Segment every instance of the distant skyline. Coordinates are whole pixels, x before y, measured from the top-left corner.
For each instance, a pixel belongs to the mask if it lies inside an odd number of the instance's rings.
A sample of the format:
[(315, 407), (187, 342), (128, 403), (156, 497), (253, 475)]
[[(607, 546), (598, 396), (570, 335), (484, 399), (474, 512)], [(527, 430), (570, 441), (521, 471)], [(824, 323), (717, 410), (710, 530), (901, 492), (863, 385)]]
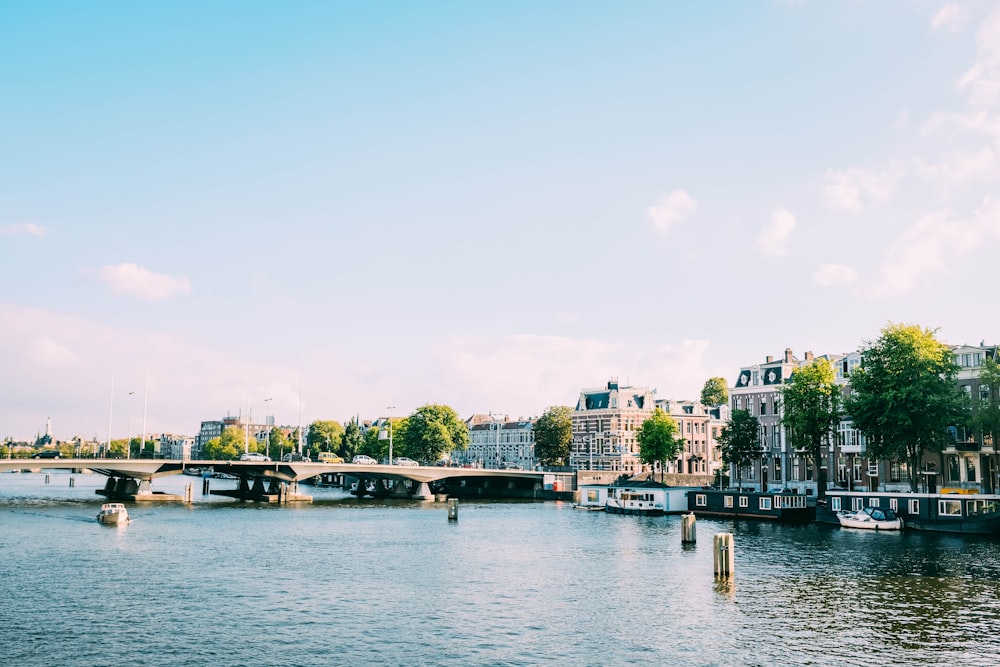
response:
[(98, 437), (122, 438), (139, 432), (148, 377), (147, 432), (197, 433), (200, 421), (249, 412), (291, 425), (320, 420), (407, 414), (425, 403), (448, 403), (464, 418), (478, 411), (532, 417), (616, 376), (621, 382), (656, 388), (659, 398), (696, 399), (709, 376), (735, 381), (739, 368), (792, 348), (796, 355), (852, 352), (893, 321), (930, 327), (948, 344), (998, 343), (993, 270), (1000, 242), (1000, 2), (763, 1), (704, 4), (651, 2), (361, 3), (180, 2), (59, 4), (12, 1), (0, 4), (0, 378), (0, 437), (33, 438), (51, 417), (55, 438)]

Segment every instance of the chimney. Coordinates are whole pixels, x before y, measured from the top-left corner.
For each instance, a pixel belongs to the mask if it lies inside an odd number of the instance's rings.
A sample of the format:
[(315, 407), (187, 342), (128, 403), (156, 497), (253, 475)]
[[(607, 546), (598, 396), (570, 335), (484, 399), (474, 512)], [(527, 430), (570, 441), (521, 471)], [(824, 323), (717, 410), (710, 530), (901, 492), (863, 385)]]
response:
[(808, 351), (806, 352), (805, 353), (805, 361), (812, 361), (814, 358), (813, 352), (809, 351)]
[(772, 363), (774, 359), (772, 355), (768, 355), (766, 358), (766, 363)]
[(792, 361), (792, 349), (790, 348), (786, 348), (785, 353), (784, 362), (787, 363), (791, 363)]

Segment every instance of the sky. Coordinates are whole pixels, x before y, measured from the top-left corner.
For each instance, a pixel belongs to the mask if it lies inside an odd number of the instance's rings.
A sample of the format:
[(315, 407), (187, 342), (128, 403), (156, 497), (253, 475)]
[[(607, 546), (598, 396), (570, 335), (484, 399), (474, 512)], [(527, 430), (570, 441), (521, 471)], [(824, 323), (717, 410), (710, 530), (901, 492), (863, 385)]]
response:
[(536, 417), (551, 405), (574, 405), (581, 390), (618, 378), (622, 383), (655, 388), (659, 398), (696, 399), (706, 379), (719, 375), (734, 383), (739, 369), (791, 348), (797, 356), (855, 351), (891, 322), (927, 326), (948, 344), (997, 344), (996, 268), (1000, 230), (1000, 2), (769, 0), (709, 3), (552, 1), (540, 2), (6, 2), (0, 9), (0, 437), (34, 438), (50, 418), (56, 438), (121, 438), (144, 431), (194, 435), (202, 421), (242, 414), (288, 424), (408, 414), (425, 403), (449, 404), (463, 419), (477, 412)]

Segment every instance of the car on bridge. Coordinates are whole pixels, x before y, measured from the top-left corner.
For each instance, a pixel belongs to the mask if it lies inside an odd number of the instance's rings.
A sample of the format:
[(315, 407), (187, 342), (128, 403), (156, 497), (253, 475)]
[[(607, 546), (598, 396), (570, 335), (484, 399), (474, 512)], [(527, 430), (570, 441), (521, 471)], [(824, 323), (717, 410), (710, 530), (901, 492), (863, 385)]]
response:
[(263, 454), (255, 452), (248, 452), (250, 453), (245, 453), (240, 456), (240, 461), (263, 462), (269, 462), (271, 458)]
[(393, 462), (394, 465), (405, 466), (419, 466), (419, 463), (416, 461), (406, 457), (396, 457)]
[(368, 456), (359, 454), (353, 457), (352, 464), (367, 465), (377, 465), (378, 462), (375, 459)]
[(286, 454), (282, 457), (282, 462), (311, 462), (310, 457), (297, 453), (294, 452)]
[(56, 450), (43, 450), (32, 455), (32, 459), (57, 459), (61, 457), (60, 451)]

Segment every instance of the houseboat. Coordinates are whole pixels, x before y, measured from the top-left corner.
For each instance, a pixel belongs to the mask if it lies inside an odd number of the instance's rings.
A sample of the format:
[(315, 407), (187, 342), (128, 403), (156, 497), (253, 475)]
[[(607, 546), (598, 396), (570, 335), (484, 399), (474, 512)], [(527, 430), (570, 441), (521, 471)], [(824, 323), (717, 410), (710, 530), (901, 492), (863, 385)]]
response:
[(679, 514), (687, 511), (687, 494), (692, 489), (685, 487), (673, 487), (653, 481), (625, 481), (612, 484), (593, 484), (581, 485), (578, 490), (578, 498), (573, 508), (587, 510), (604, 510), (608, 513), (638, 515), (661, 515), (671, 513)]
[(816, 515), (816, 508), (805, 495), (782, 491), (769, 492), (707, 489), (692, 490), (688, 495), (688, 510), (699, 516), (713, 516), (740, 519), (755, 519), (770, 520), (785, 523), (807, 523), (813, 521)]
[(975, 493), (920, 493), (898, 492), (869, 492), (830, 490), (823, 502), (818, 504), (816, 517), (818, 522), (839, 525), (838, 513), (844, 512), (856, 512), (866, 507), (888, 508), (901, 518), (907, 529), (954, 533), (1000, 535), (1000, 496)]

